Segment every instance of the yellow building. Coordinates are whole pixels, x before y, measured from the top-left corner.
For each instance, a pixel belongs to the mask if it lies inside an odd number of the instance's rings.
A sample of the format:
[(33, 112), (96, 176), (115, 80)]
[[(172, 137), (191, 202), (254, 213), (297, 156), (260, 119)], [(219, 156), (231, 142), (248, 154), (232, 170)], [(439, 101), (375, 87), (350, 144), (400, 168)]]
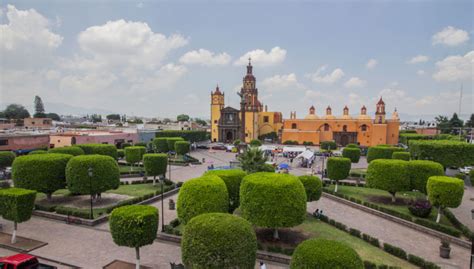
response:
[(323, 141), (329, 141), (333, 140), (339, 145), (345, 146), (350, 143), (357, 143), (363, 146), (372, 146), (382, 144), (397, 144), (398, 142), (400, 120), (396, 108), (393, 113), (391, 119), (386, 119), (385, 104), (381, 97), (376, 106), (375, 118), (373, 119), (367, 114), (367, 110), (365, 106), (361, 107), (360, 115), (352, 118), (349, 114), (349, 110), (347, 106), (344, 107), (342, 116), (333, 116), (331, 107), (326, 107), (326, 114), (320, 117), (316, 115), (313, 105), (309, 110), (309, 114), (303, 119), (296, 119), (296, 112), (291, 112), (290, 119), (285, 120), (282, 133), (282, 143), (289, 140), (296, 141), (300, 144), (304, 142), (311, 142), (316, 145)]
[(243, 86), (238, 94), (241, 99), (240, 106), (240, 110), (230, 107), (225, 107), (224, 98), (224, 93), (220, 91), (218, 85), (213, 93), (211, 91), (211, 140), (214, 142), (224, 142), (229, 143), (239, 139), (248, 143), (253, 139), (257, 139), (260, 136), (274, 132), (277, 133), (283, 126), (282, 112), (268, 112), (266, 107), (258, 99), (258, 90), (256, 87), (256, 79), (253, 73), (253, 68), (249, 58), (249, 63), (247, 67), (247, 73), (243, 79)]

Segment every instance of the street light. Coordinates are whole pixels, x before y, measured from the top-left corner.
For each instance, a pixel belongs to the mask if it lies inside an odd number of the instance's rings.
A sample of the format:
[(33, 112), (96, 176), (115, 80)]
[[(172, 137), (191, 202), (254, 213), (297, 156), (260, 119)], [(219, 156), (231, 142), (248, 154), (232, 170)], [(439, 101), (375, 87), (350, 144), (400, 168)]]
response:
[[(474, 268), (474, 236), (472, 237), (471, 238), (471, 263), (470, 261), (471, 265), (471, 268)], [(474, 209), (471, 209), (471, 216), (474, 221)]]
[(165, 176), (164, 174), (161, 178), (161, 197), (161, 223), (162, 225), (161, 232), (163, 232), (165, 231), (164, 218), (164, 185), (163, 187), (165, 180)]
[(93, 205), (92, 182), (93, 172), (93, 168), (91, 167), (88, 168), (88, 172), (90, 187), (89, 185), (90, 189), (90, 218), (93, 219)]

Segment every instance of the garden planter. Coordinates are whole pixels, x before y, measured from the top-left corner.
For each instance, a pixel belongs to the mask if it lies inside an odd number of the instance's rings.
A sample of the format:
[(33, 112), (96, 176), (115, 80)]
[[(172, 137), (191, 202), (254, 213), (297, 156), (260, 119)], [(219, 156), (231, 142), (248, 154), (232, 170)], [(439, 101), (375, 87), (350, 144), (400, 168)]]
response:
[(450, 252), (451, 248), (450, 247), (446, 247), (440, 246), (440, 257), (447, 259), (451, 258), (450, 257)]

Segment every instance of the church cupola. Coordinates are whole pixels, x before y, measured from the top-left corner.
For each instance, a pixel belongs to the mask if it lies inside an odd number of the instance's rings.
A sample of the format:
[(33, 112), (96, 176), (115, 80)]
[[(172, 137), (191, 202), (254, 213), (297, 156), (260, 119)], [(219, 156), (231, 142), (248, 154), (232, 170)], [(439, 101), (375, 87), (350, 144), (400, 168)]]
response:
[(218, 84), (217, 84), (216, 88), (213, 94), (216, 95), (222, 95), (222, 94), (219, 88)]
[(386, 116), (385, 109), (385, 104), (381, 96), (380, 99), (376, 105), (376, 111), (375, 116), (376, 114), (375, 123), (381, 124), (384, 124), (385, 122), (385, 114)]
[(395, 121), (399, 121), (400, 120), (399, 115), (396, 108), (395, 107), (394, 113), (393, 111), (391, 119)]
[(329, 105), (326, 109), (326, 115), (329, 115), (327, 116), (332, 115), (332, 110), (330, 106)]
[(349, 115), (349, 110), (347, 106), (347, 104), (343, 109), (343, 115), (345, 116)]
[(367, 110), (364, 104), (363, 107), (361, 109), (361, 115), (366, 115), (367, 114)]
[(308, 120), (309, 119), (318, 119), (318, 117), (315, 113), (315, 107), (313, 106), (312, 105), (309, 109), (309, 114), (304, 118)]
[(309, 114), (312, 115), (316, 114), (315, 113), (315, 109), (314, 106), (311, 106), (309, 110)]

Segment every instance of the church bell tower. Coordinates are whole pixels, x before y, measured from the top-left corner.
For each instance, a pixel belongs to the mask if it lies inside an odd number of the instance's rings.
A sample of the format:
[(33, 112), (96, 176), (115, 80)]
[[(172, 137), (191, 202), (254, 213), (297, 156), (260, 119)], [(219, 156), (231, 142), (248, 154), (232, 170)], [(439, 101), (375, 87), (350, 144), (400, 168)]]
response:
[(220, 91), (218, 84), (214, 92), (211, 91), (211, 141), (215, 142), (219, 141), (218, 132), (218, 123), (221, 115), (221, 111), (224, 107), (225, 103), (224, 102), (224, 93)]

